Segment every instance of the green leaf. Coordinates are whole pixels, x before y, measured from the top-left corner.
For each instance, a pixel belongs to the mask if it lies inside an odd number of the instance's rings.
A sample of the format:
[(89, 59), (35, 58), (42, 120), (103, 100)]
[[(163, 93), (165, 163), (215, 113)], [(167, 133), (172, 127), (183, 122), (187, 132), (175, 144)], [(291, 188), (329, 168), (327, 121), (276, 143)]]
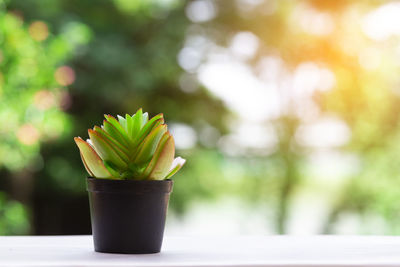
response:
[(128, 129), (127, 131), (128, 127), (127, 129), (127, 123), (126, 119), (119, 115), (117, 115), (118, 121), (125, 130), (127, 133)]
[[(100, 134), (91, 129), (88, 130), (88, 131), (90, 139), (91, 140), (96, 151), (103, 160), (111, 162), (116, 166), (121, 169), (126, 169), (128, 165), (127, 164), (118, 154), (116, 151), (119, 148), (111, 146)], [(121, 153), (123, 153), (122, 150)]]
[(126, 147), (128, 150), (130, 147), (130, 143), (127, 136), (126, 137), (112, 124), (108, 121), (105, 120), (103, 123), (104, 130), (122, 145)]
[(139, 109), (133, 117), (132, 116), (133, 122), (132, 131), (130, 137), (131, 135), (132, 140), (135, 140), (139, 135), (142, 125), (142, 118), (143, 114), (142, 109)]
[[(130, 143), (129, 140), (130, 140), (128, 136), (127, 132), (119, 122), (113, 116), (109, 115), (104, 115), (107, 121), (115, 127), (117, 131), (121, 134), (128, 143), (128, 148)], [(105, 129), (108, 133), (108, 131), (105, 124), (104, 125)], [(113, 134), (109, 132), (109, 134), (110, 134), (112, 135)]]
[(148, 121), (148, 113), (146, 112), (145, 113), (144, 112), (142, 116), (142, 120), (141, 129)]
[(118, 173), (118, 168), (111, 163), (112, 162), (104, 161), (104, 165), (111, 174), (115, 177), (121, 178), (121, 176), (119, 172)]
[(167, 132), (167, 126), (164, 124), (162, 124), (153, 129), (150, 133), (143, 141), (139, 146), (137, 155), (135, 156), (134, 163), (138, 164), (142, 164), (145, 163), (150, 160), (155, 151), (160, 140), (163, 135), (163, 134)]
[(91, 177), (95, 177), (95, 176), (90, 169), (87, 164), (81, 152), (80, 151), (80, 156), (86, 170), (90, 176)]
[(110, 135), (101, 128), (97, 126), (95, 126), (94, 129), (96, 132), (112, 146), (119, 148), (114, 150), (117, 152), (117, 153), (124, 161), (129, 162), (129, 152), (126, 147), (123, 146)]
[(147, 178), (151, 173), (156, 165), (157, 162), (159, 158), (160, 154), (164, 148), (165, 145), (170, 136), (168, 132), (167, 132), (165, 133), (164, 133), (160, 140), (155, 152), (151, 160), (143, 172), (143, 178)]
[(133, 125), (134, 121), (133, 123), (133, 117), (128, 114), (126, 114), (125, 119), (127, 123), (127, 132), (130, 139), (132, 142), (132, 137)]
[(180, 157), (176, 157), (178, 158), (175, 158), (172, 164), (171, 168), (169, 172), (165, 178), (165, 179), (169, 179), (170, 178), (179, 171), (184, 164), (185, 164), (186, 160)]
[(78, 147), (80, 151), (83, 163), (84, 163), (85, 167), (90, 175), (97, 178), (112, 178), (111, 174), (104, 165), (103, 161), (92, 147), (91, 145), (90, 145), (79, 137), (75, 137), (74, 140)]
[(150, 180), (160, 180), (164, 179), (167, 175), (170, 169), (172, 163), (174, 159), (175, 150), (175, 146), (173, 137), (167, 132), (168, 137), (167, 139), (158, 153), (156, 162), (154, 168), (150, 174), (149, 177)]
[(139, 136), (135, 141), (134, 145), (136, 146), (140, 144), (153, 129), (160, 125), (164, 123), (164, 121), (163, 114), (157, 114), (159, 115), (154, 116), (151, 120), (146, 123), (141, 130)]

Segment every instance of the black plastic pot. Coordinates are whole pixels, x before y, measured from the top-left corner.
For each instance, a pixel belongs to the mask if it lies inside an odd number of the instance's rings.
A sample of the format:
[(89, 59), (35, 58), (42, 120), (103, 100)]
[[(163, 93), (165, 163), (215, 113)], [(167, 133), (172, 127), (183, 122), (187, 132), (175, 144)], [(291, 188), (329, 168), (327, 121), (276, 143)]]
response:
[(117, 180), (87, 178), (87, 188), (89, 195), (92, 229), (95, 251), (99, 252), (114, 253), (143, 254), (160, 252), (162, 243), (167, 209), (170, 194), (174, 183), (170, 180), (155, 181)]

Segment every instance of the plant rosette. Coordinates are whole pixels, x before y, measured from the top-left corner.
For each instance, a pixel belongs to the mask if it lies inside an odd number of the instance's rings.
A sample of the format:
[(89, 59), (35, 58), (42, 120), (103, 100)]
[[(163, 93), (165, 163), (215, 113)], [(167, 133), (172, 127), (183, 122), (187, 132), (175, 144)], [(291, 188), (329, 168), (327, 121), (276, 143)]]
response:
[(74, 138), (79, 149), (82, 161), (89, 176), (87, 180), (94, 246), (96, 252), (141, 254), (148, 253), (156, 253), (160, 251), (162, 243), (169, 196), (172, 191), (173, 183), (170, 179), (184, 164), (185, 160), (179, 157), (175, 158), (175, 146), (173, 138), (164, 122), (163, 114), (159, 114), (150, 119), (148, 114), (139, 109), (134, 115), (118, 116), (105, 115), (105, 119), (101, 127), (96, 126), (88, 130), (89, 139), (85, 141), (79, 137)]

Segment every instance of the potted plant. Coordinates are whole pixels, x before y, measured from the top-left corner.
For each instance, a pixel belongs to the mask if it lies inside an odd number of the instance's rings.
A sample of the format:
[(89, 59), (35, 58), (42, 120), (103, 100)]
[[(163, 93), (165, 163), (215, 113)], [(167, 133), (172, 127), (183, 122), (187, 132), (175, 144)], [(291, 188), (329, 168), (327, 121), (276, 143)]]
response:
[(169, 132), (163, 118), (163, 114), (159, 114), (150, 119), (147, 113), (143, 113), (141, 108), (134, 115), (114, 118), (110, 115), (106, 115), (102, 127), (95, 126), (88, 130), (89, 139), (85, 141), (79, 137), (74, 138), (79, 149), (82, 161), (89, 175), (87, 179), (87, 188), (89, 195), (92, 228), (95, 251), (113, 253), (156, 253), (160, 251), (163, 237), (166, 213), (170, 194), (172, 190), (173, 183), (170, 179), (184, 164), (185, 160), (179, 157), (174, 159), (175, 149), (174, 139)]

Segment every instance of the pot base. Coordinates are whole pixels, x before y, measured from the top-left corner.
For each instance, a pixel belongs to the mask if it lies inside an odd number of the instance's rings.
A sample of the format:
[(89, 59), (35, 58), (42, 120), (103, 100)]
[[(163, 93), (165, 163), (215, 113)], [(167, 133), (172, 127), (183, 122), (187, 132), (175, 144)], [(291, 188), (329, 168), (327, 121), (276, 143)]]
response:
[(121, 250), (114, 250), (116, 251), (106, 249), (104, 250), (99, 250), (95, 248), (95, 252), (101, 253), (118, 254), (155, 254), (160, 253), (160, 250), (156, 251), (144, 250), (138, 250), (130, 251), (132, 250), (127, 251)]

